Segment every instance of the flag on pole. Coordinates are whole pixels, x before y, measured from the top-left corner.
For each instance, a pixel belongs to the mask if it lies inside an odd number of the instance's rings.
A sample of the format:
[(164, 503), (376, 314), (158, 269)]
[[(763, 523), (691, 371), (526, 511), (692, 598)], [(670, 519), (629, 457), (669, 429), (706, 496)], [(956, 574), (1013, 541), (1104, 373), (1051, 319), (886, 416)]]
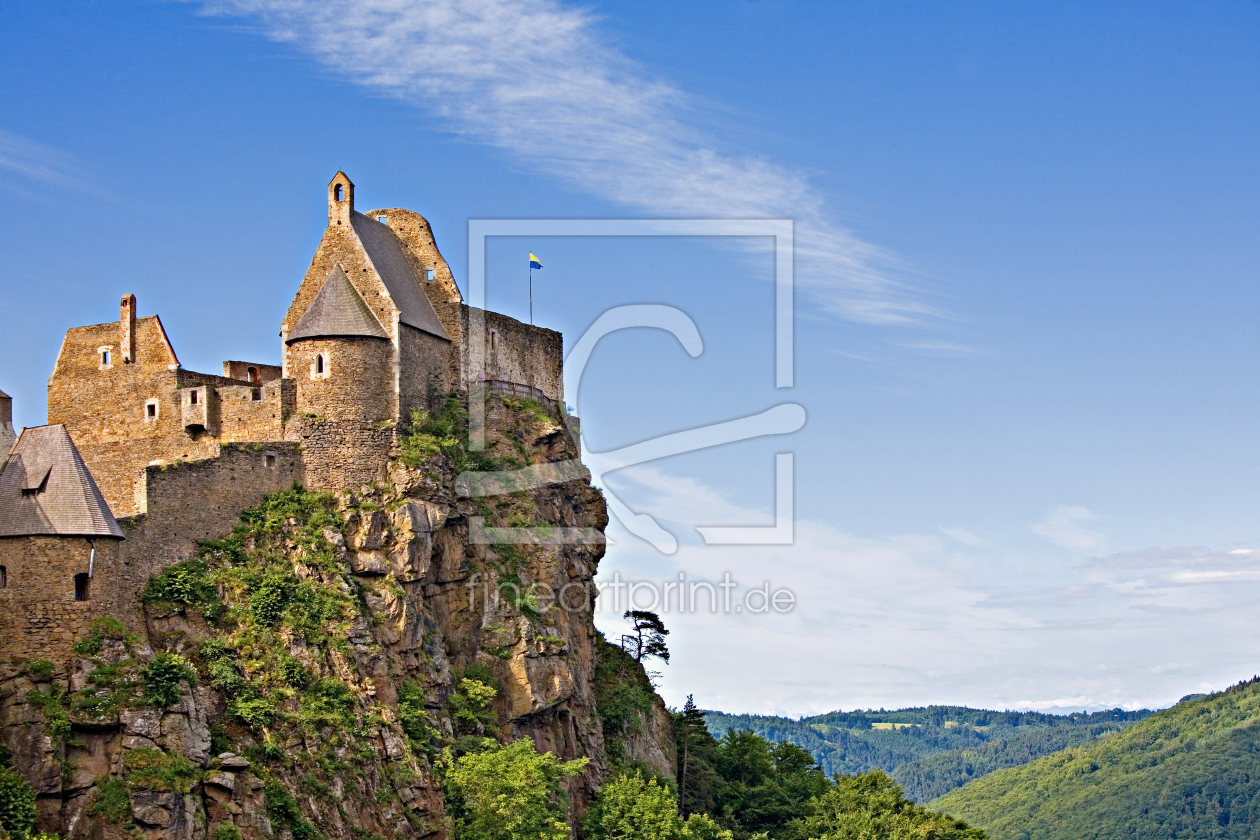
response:
[(542, 264), (536, 256), (530, 251), (529, 256), (530, 269), (540, 269), (543, 267)]

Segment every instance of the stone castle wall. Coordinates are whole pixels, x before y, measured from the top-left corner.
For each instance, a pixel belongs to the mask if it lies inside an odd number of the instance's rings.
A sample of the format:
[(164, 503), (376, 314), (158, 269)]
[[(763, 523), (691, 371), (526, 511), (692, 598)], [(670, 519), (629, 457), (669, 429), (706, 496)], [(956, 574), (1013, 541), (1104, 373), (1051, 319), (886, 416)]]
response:
[[(119, 539), (99, 538), (92, 543), (80, 537), (27, 536), (0, 538), (0, 566), (4, 569), (3, 586), (0, 590), (0, 660), (36, 658), (60, 661), (70, 656), (72, 643), (85, 634), (94, 618), (115, 613), (119, 606), (118, 592), (123, 570)], [(87, 582), (87, 600), (75, 601), (75, 575), (89, 573), (89, 564), (93, 577)], [(90, 558), (94, 544), (96, 557)]]
[(286, 489), (304, 480), (301, 452), (295, 443), (224, 444), (217, 458), (145, 468), (140, 500), (142, 515), (118, 520), (126, 537), (121, 547), (122, 566), (118, 579), (118, 616), (132, 623), (141, 621), (139, 597), (149, 577), (169, 565), (193, 557), (199, 540), (219, 538), (229, 533), (242, 511), (260, 503), (266, 494)]
[(448, 392), (453, 388), (455, 380), (451, 375), (452, 342), (437, 337), (405, 325), (400, 325), (399, 376), (399, 423), (406, 424), (412, 408), (427, 409), (431, 395)]
[[(462, 306), (462, 333), (465, 337), (462, 355), (463, 378), (467, 383), (481, 378), (523, 384), (540, 390), (551, 400), (563, 399), (563, 340), (560, 332), (525, 324), (502, 314)], [(484, 317), (483, 340), (475, 348), (470, 329), (472, 318)]]

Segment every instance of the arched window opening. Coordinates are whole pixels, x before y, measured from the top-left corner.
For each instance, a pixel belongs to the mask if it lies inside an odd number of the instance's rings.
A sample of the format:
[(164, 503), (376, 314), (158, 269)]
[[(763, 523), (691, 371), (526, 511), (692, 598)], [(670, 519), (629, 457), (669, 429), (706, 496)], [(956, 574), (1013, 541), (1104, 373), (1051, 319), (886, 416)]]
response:
[(251, 383), (257, 383), (259, 380), (259, 373), (257, 368), (252, 366), (247, 369), (247, 381)]
[(87, 573), (80, 573), (75, 575), (74, 579), (75, 593), (75, 601), (85, 601), (89, 600), (89, 577)]
[(4, 565), (0, 565), (0, 589), (4, 589), (7, 588), (7, 569)]
[(315, 361), (315, 368), (316, 374), (321, 375), (325, 373), (325, 358), (323, 354), (318, 354)]
[(335, 186), (334, 195), (335, 193), (335, 200), (339, 202), (344, 200), (344, 189), (343, 185), (339, 184)]

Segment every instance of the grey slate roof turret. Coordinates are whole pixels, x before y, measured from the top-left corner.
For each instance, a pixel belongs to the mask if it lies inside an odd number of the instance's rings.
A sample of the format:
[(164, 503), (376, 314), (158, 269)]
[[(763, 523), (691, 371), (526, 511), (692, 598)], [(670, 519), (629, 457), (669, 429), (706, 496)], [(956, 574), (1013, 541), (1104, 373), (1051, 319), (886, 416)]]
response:
[(0, 537), (37, 535), (124, 538), (123, 534), (64, 425), (50, 425), (24, 429), (0, 472)]
[(286, 339), (287, 344), (302, 338), (328, 337), (370, 337), (388, 339), (389, 335), (353, 286), (342, 267), (338, 265), (329, 274), (323, 285)]

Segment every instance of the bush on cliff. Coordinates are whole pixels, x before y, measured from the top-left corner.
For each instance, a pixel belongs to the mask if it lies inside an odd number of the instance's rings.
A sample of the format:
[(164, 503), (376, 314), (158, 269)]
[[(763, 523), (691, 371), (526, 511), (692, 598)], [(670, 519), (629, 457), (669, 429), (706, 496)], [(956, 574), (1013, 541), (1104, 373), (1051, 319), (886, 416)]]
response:
[(7, 767), (0, 767), (0, 834), (6, 834), (13, 840), (27, 840), (28, 836), (35, 825), (37, 817), (34, 791), (17, 772)]

